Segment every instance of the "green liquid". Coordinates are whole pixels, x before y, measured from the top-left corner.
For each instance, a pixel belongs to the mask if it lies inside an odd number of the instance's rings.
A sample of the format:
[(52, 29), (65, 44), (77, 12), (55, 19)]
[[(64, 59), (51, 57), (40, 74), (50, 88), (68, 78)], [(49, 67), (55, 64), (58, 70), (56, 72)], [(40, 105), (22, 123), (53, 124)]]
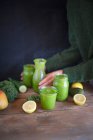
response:
[(32, 82), (34, 70), (35, 69), (33, 65), (27, 64), (28, 65), (24, 65), (23, 76), (23, 82), (27, 87), (31, 87), (32, 86)]
[(43, 109), (47, 110), (51, 110), (55, 108), (56, 98), (57, 94), (56, 90), (52, 87), (47, 87), (49, 88), (45, 87), (47, 88), (41, 89), (40, 94), (41, 105)]
[(54, 80), (53, 84), (54, 88), (55, 86), (58, 92), (57, 95), (57, 101), (65, 101), (68, 97), (69, 84), (67, 75), (65, 74), (61, 74), (63, 75), (57, 75)]
[(38, 87), (39, 83), (45, 76), (45, 66), (46, 60), (44, 59), (36, 59), (34, 60), (35, 66), (35, 71), (33, 77), (33, 87), (34, 91), (38, 93), (39, 91)]

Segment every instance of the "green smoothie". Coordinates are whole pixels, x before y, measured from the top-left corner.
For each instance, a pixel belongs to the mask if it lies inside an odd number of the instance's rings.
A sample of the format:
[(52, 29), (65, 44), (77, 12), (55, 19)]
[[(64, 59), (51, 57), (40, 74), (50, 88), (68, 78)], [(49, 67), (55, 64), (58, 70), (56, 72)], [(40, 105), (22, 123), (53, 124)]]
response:
[(57, 101), (65, 101), (68, 97), (69, 84), (68, 77), (66, 74), (61, 74), (63, 75), (56, 75), (53, 83), (53, 86), (56, 87), (57, 91), (58, 91), (57, 96)]
[(46, 60), (41, 58), (36, 58), (38, 59), (34, 59), (35, 67), (35, 71), (33, 77), (33, 87), (34, 91), (38, 93), (39, 91), (38, 86), (40, 81), (44, 78), (46, 74), (45, 73), (45, 68)]
[(23, 82), (27, 87), (31, 87), (32, 86), (32, 82), (34, 70), (35, 70), (34, 65), (29, 64), (25, 64), (27, 65), (24, 65), (23, 70)]
[(51, 110), (55, 108), (56, 98), (57, 94), (57, 90), (53, 87), (42, 87), (44, 88), (40, 89), (40, 95), (41, 105), (43, 109), (47, 110)]

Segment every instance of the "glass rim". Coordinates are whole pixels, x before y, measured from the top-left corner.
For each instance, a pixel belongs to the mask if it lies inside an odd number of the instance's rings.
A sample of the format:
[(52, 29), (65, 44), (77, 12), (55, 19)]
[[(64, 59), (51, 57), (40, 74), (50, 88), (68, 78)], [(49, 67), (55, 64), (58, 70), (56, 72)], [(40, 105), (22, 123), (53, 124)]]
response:
[(68, 75), (66, 74), (57, 74), (59, 75), (55, 75), (55, 79), (62, 80), (65, 78), (66, 79), (68, 79)]
[(41, 62), (46, 62), (46, 59), (42, 58), (37, 58), (33, 60), (35, 61), (33, 62), (38, 62), (43, 63)]
[[(57, 89), (54, 86), (43, 86), (42, 88), (39, 89), (40, 92), (40, 94), (45, 94), (45, 95), (54, 95), (54, 94), (57, 94)], [(52, 93), (45, 93), (45, 92), (43, 93), (43, 91), (49, 89)], [(46, 92), (47, 92), (47, 91)]]
[(26, 64), (22, 67), (24, 67), (24, 69), (35, 69), (34, 65), (32, 64)]
[(48, 96), (46, 95), (51, 96), (57, 95), (57, 92), (53, 92), (55, 93), (40, 93), (40, 95), (43, 94), (44, 96)]

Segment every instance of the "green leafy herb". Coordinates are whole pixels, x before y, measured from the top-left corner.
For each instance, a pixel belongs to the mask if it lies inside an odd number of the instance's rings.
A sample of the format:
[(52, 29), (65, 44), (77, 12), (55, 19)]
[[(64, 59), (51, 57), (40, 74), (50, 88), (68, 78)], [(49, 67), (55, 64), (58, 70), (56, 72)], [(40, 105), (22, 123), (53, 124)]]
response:
[(17, 98), (19, 94), (19, 89), (18, 88), (20, 85), (21, 84), (20, 81), (12, 80), (14, 79), (9, 78), (9, 80), (5, 80), (0, 82), (0, 89), (4, 91), (7, 97), (9, 102), (11, 102), (15, 100), (15, 98)]
[(23, 83), (22, 81), (15, 80), (11, 78), (9, 78), (9, 82), (10, 81), (14, 84), (18, 91), (19, 91), (19, 87), (24, 84)]
[(40, 100), (40, 96), (38, 96), (32, 95), (27, 98), (28, 102), (30, 100), (36, 101), (34, 102), (39, 102)]

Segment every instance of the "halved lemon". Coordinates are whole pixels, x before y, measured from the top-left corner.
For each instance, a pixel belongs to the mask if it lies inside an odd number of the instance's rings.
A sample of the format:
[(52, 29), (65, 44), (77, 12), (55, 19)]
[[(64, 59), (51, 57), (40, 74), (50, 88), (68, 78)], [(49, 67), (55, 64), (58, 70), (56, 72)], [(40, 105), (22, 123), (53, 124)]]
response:
[(75, 104), (80, 105), (84, 105), (86, 101), (86, 99), (85, 95), (81, 94), (77, 94), (75, 95), (74, 95), (73, 99), (75, 103)]
[(37, 106), (35, 101), (27, 101), (22, 105), (22, 109), (27, 113), (32, 113), (36, 110), (36, 106)]
[(82, 83), (76, 82), (72, 84), (71, 88), (78, 88), (83, 89), (83, 87)]

